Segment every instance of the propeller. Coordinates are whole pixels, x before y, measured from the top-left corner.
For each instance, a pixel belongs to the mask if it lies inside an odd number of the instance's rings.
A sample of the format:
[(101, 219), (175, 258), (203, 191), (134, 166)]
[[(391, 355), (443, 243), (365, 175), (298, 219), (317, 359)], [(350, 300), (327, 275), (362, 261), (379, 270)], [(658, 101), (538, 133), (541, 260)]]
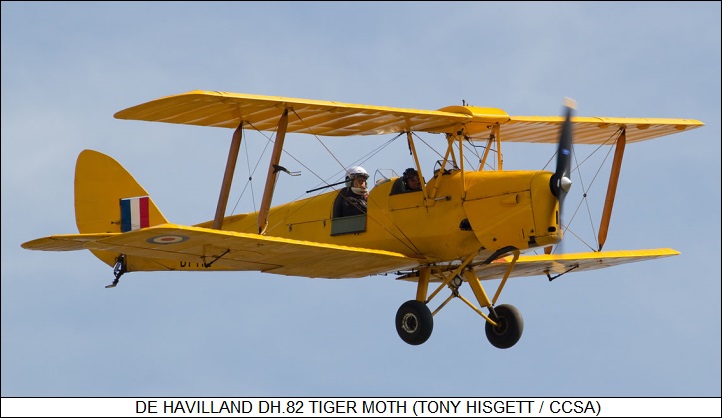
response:
[(560, 227), (563, 232), (563, 218), (562, 213), (564, 200), (572, 185), (571, 177), (571, 167), (573, 139), (571, 118), (573, 111), (576, 107), (576, 102), (569, 98), (565, 98), (564, 110), (565, 116), (559, 139), (557, 154), (557, 162), (556, 169), (550, 180), (550, 185), (551, 191), (557, 198), (559, 202), (559, 215)]
[(550, 185), (552, 193), (559, 199), (560, 205), (560, 210), (565, 196), (571, 188), (572, 182), (570, 178), (571, 170), (572, 146), (573, 141), (572, 136), (572, 130), (571, 117), (573, 110), (576, 106), (575, 102), (571, 99), (565, 98), (565, 119), (563, 123), (558, 145), (557, 156), (557, 164), (555, 173), (551, 177)]

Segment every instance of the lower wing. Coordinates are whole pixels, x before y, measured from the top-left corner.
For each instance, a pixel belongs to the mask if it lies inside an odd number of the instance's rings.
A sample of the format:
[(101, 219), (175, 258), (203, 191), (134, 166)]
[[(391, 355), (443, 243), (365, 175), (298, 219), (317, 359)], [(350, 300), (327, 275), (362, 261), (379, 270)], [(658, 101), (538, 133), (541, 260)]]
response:
[[(541, 275), (556, 276), (570, 272), (592, 270), (610, 267), (623, 264), (677, 255), (678, 251), (667, 248), (647, 249), (559, 254), (523, 255), (519, 257), (509, 277), (520, 277)], [(509, 256), (496, 260), (488, 265), (476, 266), (475, 271), (480, 280), (489, 280), (502, 278), (513, 258)]]
[[(22, 244), (22, 248), (47, 251), (100, 250), (130, 256), (129, 271), (176, 270), (189, 270), (188, 265), (198, 266), (198, 270), (206, 269), (256, 271), (295, 276), (333, 278), (354, 278), (418, 267), (423, 264), (423, 260), (408, 257), (400, 253), (295, 240), (204, 228), (169, 224), (164, 224), (131, 232), (57, 235), (38, 239)], [(678, 255), (678, 251), (667, 248), (657, 249), (629, 250), (562, 254), (520, 255), (508, 277), (546, 275), (551, 278), (565, 273), (605, 268), (628, 263)], [(481, 280), (502, 279), (513, 259), (512, 255), (495, 260), (490, 264), (474, 266), (474, 271)], [(413, 281), (418, 279), (414, 274), (401, 279)], [(132, 257), (141, 258), (134, 263)]]
[[(171, 224), (164, 224), (135, 231), (119, 233), (57, 235), (38, 239), (21, 244), (23, 248), (35, 250), (64, 251), (87, 249), (106, 251), (119, 254), (125, 254), (128, 258), (128, 271), (161, 270), (188, 270), (187, 265), (198, 266), (197, 270), (211, 269), (224, 270), (259, 271), (294, 276), (326, 278), (355, 278), (418, 266), (421, 260), (408, 257), (400, 253), (295, 240), (251, 234)], [(149, 260), (132, 262), (134, 257)]]
[[(653, 249), (629, 250), (562, 254), (520, 255), (508, 277), (547, 276), (551, 280), (565, 273), (599, 269), (629, 263), (679, 255), (678, 251), (669, 248)], [(503, 278), (513, 260), (513, 255), (497, 259), (489, 264), (476, 265), (472, 268), (480, 280), (491, 280)], [(418, 281), (418, 274), (413, 273), (399, 278), (401, 280)], [(432, 276), (431, 281), (439, 282), (443, 279), (439, 276)], [(445, 270), (453, 270), (456, 266), (449, 266)]]

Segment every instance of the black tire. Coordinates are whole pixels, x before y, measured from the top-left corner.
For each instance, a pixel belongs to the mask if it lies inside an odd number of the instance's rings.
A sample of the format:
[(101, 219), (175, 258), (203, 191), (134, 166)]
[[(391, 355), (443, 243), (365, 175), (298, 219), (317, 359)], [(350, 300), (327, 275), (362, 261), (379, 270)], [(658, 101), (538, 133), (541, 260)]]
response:
[(403, 341), (411, 345), (419, 345), (427, 341), (431, 334), (433, 329), (433, 317), (428, 307), (423, 303), (416, 300), (410, 300), (401, 305), (397, 312), (395, 321), (397, 333)]
[(487, 338), (492, 345), (501, 349), (506, 349), (515, 345), (519, 340), (523, 332), (523, 319), (521, 314), (517, 308), (512, 305), (503, 304), (495, 307), (496, 317), (492, 316), (490, 318), (499, 324), (496, 328), (487, 321), (485, 329)]

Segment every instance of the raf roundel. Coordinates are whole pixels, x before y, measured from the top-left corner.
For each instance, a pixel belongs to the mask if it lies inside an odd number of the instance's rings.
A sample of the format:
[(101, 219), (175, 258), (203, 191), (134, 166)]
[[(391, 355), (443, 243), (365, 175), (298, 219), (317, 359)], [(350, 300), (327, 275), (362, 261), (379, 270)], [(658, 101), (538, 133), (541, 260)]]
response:
[(162, 235), (147, 239), (147, 243), (158, 244), (174, 244), (186, 241), (188, 238), (187, 236), (177, 235)]

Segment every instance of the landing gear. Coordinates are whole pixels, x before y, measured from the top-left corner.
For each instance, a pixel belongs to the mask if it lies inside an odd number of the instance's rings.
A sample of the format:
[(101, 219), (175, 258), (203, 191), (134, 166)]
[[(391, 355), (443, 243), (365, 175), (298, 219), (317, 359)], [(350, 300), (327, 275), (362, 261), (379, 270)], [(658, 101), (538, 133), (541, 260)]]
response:
[[(487, 259), (482, 265), (489, 265), (493, 261), (499, 259), (505, 252), (514, 255), (507, 265), (506, 271), (492, 299), (488, 297), (479, 277), (475, 274), (474, 269), (467, 267), (476, 255), (470, 255), (457, 267), (453, 271), (440, 269), (435, 266), (426, 266), (407, 278), (415, 278), (418, 283), (416, 299), (408, 301), (401, 306), (396, 315), (396, 329), (402, 340), (411, 345), (418, 345), (423, 343), (430, 337), (433, 327), (433, 318), (452, 298), (458, 298), (486, 320), (485, 329), (486, 335), (490, 343), (497, 348), (506, 349), (515, 345), (521, 337), (523, 330), (523, 319), (518, 309), (511, 305), (504, 304), (495, 307), (496, 302), (519, 257), (519, 251), (511, 247), (498, 251)], [(447, 285), (451, 291), (451, 295), (432, 313), (426, 305)], [(479, 307), (459, 293), (459, 288), (465, 281), (469, 284), (480, 307)], [(427, 297), (428, 287), (432, 276), (441, 281), (437, 289)], [(488, 308), (489, 315), (482, 312), (480, 308)]]
[(485, 330), (487, 338), (492, 345), (498, 348), (503, 349), (509, 348), (516, 344), (521, 337), (523, 330), (523, 318), (517, 308), (512, 305), (504, 304), (494, 308), (490, 316), (492, 320), (496, 322), (497, 326), (492, 325), (488, 320), (485, 326)]
[(427, 341), (431, 334), (433, 329), (433, 317), (428, 307), (422, 302), (415, 300), (410, 300), (401, 305), (397, 312), (395, 321), (397, 332), (402, 340), (411, 345), (419, 345)]

